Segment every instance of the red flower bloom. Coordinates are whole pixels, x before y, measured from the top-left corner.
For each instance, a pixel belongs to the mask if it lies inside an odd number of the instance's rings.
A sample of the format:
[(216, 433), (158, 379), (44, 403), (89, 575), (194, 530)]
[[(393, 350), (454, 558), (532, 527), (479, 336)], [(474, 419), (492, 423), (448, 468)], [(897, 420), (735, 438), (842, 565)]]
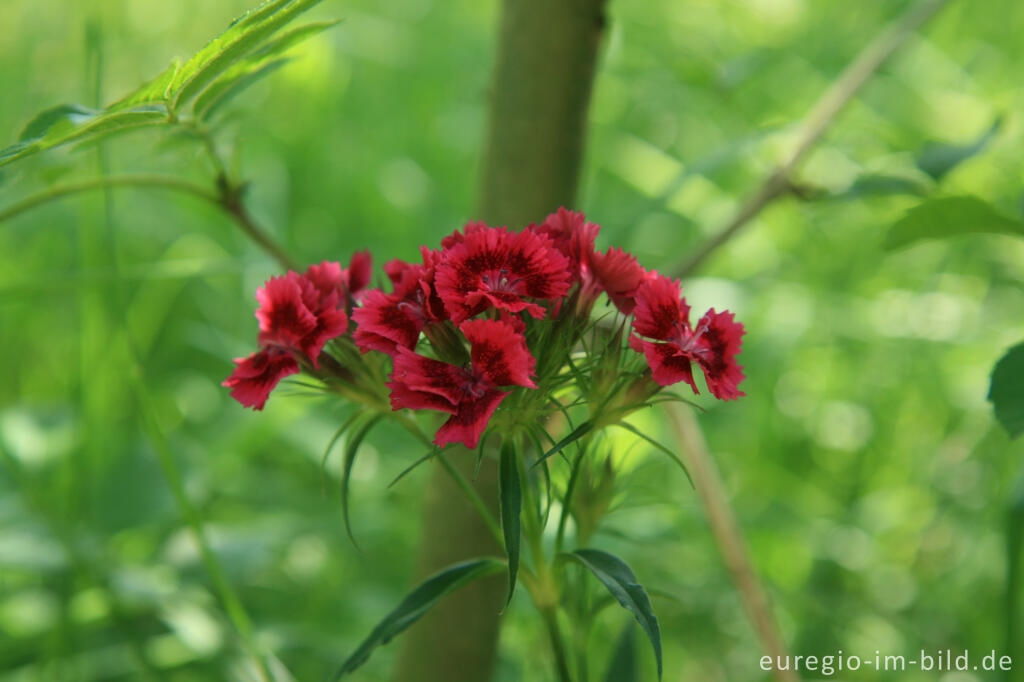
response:
[(635, 293), (648, 274), (638, 263), (635, 257), (621, 249), (611, 247), (604, 253), (596, 252), (591, 256), (590, 265), (594, 285), (602, 291), (606, 292), (609, 298), (622, 313), (627, 315), (633, 312), (635, 305)]
[(461, 230), (456, 230), (450, 235), (442, 239), (441, 246), (443, 250), (447, 250), (464, 241), (466, 237), (474, 233), (490, 229), (484, 221), (468, 221)]
[(401, 346), (397, 348), (391, 380), (387, 385), (391, 390), (392, 408), (430, 409), (445, 412), (452, 415), (437, 432), (434, 442), (439, 445), (460, 442), (469, 448), (475, 448), (494, 411), (509, 392), (500, 390), (501, 386), (515, 385), (536, 388), (530, 377), (534, 372), (535, 360), (528, 350), (524, 339), (508, 323), (496, 320), (465, 321), (460, 328), (470, 344), (470, 365), (464, 368), (419, 355)]
[(645, 340), (636, 335), (630, 336), (630, 346), (645, 356), (656, 384), (666, 386), (685, 381), (698, 393), (692, 374), (691, 363), (696, 362), (704, 372), (709, 390), (719, 399), (734, 399), (745, 394), (736, 387), (745, 377), (734, 359), (740, 350), (743, 325), (734, 321), (733, 314), (727, 311), (718, 314), (712, 307), (698, 322), (696, 329), (691, 328), (689, 322), (689, 307), (681, 296), (679, 283), (662, 276), (654, 276), (641, 284), (636, 294), (635, 318), (633, 328), (635, 333), (658, 341)]
[(586, 221), (583, 213), (568, 210), (562, 206), (558, 211), (547, 216), (540, 226), (532, 224), (526, 229), (537, 234), (544, 235), (551, 239), (553, 246), (568, 259), (573, 281), (579, 280), (581, 273), (581, 266), (585, 266), (594, 252), (594, 243), (601, 226)]
[(393, 356), (398, 345), (414, 350), (421, 331), (428, 324), (445, 318), (444, 307), (433, 288), (435, 253), (423, 248), (424, 264), (411, 264), (396, 260), (391, 261), (383, 267), (394, 285), (394, 291), (390, 295), (378, 290), (369, 290), (364, 296), (362, 306), (353, 311), (352, 318), (357, 325), (354, 335), (355, 342), (364, 353), (374, 349)]
[(368, 251), (354, 253), (348, 268), (342, 269), (339, 263), (326, 261), (318, 265), (311, 265), (303, 276), (326, 298), (333, 292), (337, 293), (345, 304), (346, 311), (351, 312), (353, 304), (361, 300), (364, 291), (369, 284), (372, 276), (372, 257)]
[(482, 228), (469, 229), (462, 240), (444, 253), (444, 261), (437, 267), (436, 288), (453, 322), (457, 324), (493, 307), (515, 313), (526, 311), (536, 318), (543, 318), (547, 312), (543, 307), (526, 299), (549, 300), (564, 296), (569, 287), (568, 259), (552, 246), (548, 238), (529, 231), (510, 233), (504, 228)]
[(246, 407), (252, 407), (256, 410), (262, 410), (270, 393), (281, 379), (300, 371), (299, 365), (289, 352), (273, 348), (269, 348), (254, 353), (247, 357), (235, 359), (236, 369), (221, 385), (232, 389), (230, 395)]
[(335, 289), (322, 290), (309, 277), (290, 272), (283, 276), (271, 278), (255, 295), (261, 306), (255, 314), (260, 323), (259, 345), (300, 352), (307, 356), (314, 366), (318, 368), (318, 356), (327, 341), (347, 332), (348, 318), (344, 311), (336, 307), (340, 292)]

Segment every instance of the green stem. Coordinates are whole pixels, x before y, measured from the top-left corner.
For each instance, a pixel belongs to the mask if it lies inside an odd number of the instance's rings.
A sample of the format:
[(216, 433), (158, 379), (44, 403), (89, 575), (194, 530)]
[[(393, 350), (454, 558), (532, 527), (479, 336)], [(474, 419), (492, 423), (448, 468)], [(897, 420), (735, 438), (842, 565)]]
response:
[(109, 188), (129, 186), (163, 189), (192, 195), (216, 206), (227, 213), (250, 238), (282, 266), (288, 269), (297, 269), (297, 265), (287, 254), (253, 219), (236, 193), (213, 192), (199, 184), (169, 176), (141, 174), (105, 177), (55, 186), (19, 201), (0, 211), (0, 222), (4, 222), (25, 212), (50, 202), (71, 195)]
[(548, 633), (555, 659), (559, 682), (573, 682), (569, 669), (567, 656), (564, 643), (557, 620), (557, 607), (547, 607), (539, 610), (543, 619)]

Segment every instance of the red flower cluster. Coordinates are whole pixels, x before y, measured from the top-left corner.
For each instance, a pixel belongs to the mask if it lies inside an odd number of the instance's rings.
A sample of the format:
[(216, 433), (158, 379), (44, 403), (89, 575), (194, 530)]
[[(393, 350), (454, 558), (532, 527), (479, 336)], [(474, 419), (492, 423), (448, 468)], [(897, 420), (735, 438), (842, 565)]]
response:
[(372, 266), (370, 253), (354, 254), (349, 268), (343, 270), (338, 263), (328, 262), (310, 266), (304, 274), (289, 272), (284, 276), (272, 278), (255, 294), (260, 305), (255, 314), (259, 322), (258, 342), (262, 349), (247, 357), (235, 359), (236, 370), (221, 384), (232, 389), (231, 395), (243, 405), (261, 410), (272, 390), (281, 379), (300, 372), (300, 362), (307, 362), (317, 369), (321, 352), (328, 341), (348, 331), (349, 314), (371, 279)]
[(376, 351), (391, 357), (390, 400), (392, 408), (430, 409), (451, 415), (434, 437), (438, 445), (459, 442), (474, 448), (496, 409), (517, 387), (536, 390), (537, 353), (569, 352), (567, 347), (527, 347), (538, 321), (579, 331), (599, 296), (604, 293), (623, 315), (634, 315), (628, 346), (645, 357), (653, 381), (664, 387), (684, 380), (697, 392), (691, 366), (696, 363), (704, 372), (710, 392), (721, 400), (744, 395), (737, 387), (744, 377), (735, 361), (744, 329), (729, 312), (708, 311), (693, 328), (689, 322), (689, 307), (681, 296), (679, 283), (641, 267), (632, 255), (620, 249), (594, 250), (599, 226), (585, 221), (583, 214), (562, 209), (519, 233), (474, 221), (442, 240), (440, 251), (421, 247), (422, 263), (388, 262), (384, 267), (392, 290), (364, 289), (370, 280), (369, 255), (357, 254), (347, 270), (326, 262), (301, 275), (292, 272), (269, 281), (258, 291), (261, 351), (235, 362), (239, 364), (225, 384), (242, 404), (261, 409), (270, 391), (281, 378), (308, 366), (316, 370), (327, 341), (352, 332), (350, 341), (364, 353)]

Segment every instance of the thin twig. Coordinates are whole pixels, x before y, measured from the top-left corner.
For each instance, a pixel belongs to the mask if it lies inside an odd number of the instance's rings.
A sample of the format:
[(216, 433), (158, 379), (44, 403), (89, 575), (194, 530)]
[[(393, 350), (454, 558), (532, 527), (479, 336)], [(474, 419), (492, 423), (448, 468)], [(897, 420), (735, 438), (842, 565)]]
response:
[[(707, 516), (712, 533), (739, 593), (743, 605), (765, 652), (775, 661), (787, 659), (788, 650), (779, 630), (767, 597), (763, 590), (751, 561), (746, 543), (731, 507), (720, 476), (692, 412), (675, 403), (667, 402), (664, 408), (680, 445), (680, 450), (694, 481), (696, 491)], [(799, 682), (799, 677), (791, 670), (782, 670), (776, 665), (772, 667), (779, 682)]]
[(899, 49), (916, 30), (939, 11), (950, 0), (924, 0), (909, 9), (880, 33), (878, 37), (866, 46), (821, 96), (800, 124), (793, 149), (783, 162), (767, 176), (755, 193), (745, 202), (725, 227), (696, 250), (687, 263), (673, 273), (674, 277), (684, 278), (694, 273), (710, 255), (732, 238), (770, 203), (790, 190), (790, 180), (793, 173), (844, 107), (879, 68), (885, 62)]
[(34, 208), (70, 195), (108, 188), (130, 186), (164, 189), (192, 195), (216, 206), (227, 213), (251, 239), (283, 267), (289, 269), (297, 269), (296, 264), (287, 254), (253, 219), (237, 194), (216, 193), (196, 183), (169, 176), (157, 175), (122, 175), (124, 176), (103, 177), (55, 186), (23, 199), (0, 211), (0, 222), (6, 221)]

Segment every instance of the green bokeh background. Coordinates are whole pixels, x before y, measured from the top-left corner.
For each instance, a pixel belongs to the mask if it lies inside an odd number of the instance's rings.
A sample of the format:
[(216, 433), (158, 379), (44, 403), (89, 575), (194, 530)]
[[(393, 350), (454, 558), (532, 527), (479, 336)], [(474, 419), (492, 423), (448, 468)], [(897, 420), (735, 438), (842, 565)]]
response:
[[(991, 366), (1024, 335), (1024, 242), (997, 236), (925, 242), (894, 253), (882, 249), (886, 228), (921, 197), (856, 192), (855, 180), (874, 175), (905, 177), (938, 193), (979, 195), (1009, 214), (1021, 214), (1024, 5), (1015, 0), (955, 1), (866, 85), (797, 175), (806, 197), (780, 199), (683, 286), (694, 309), (729, 308), (745, 323), (746, 399), (724, 405), (700, 396), (702, 424), (786, 637), (795, 653), (915, 654), (923, 648), (1020, 655), (1015, 679), (1024, 679), (1024, 647), (1007, 650), (1007, 539), (1021, 494), (1022, 445), (1001, 432), (985, 399)], [(246, 668), (143, 427), (118, 326), (125, 320), (142, 362), (145, 385), (193, 500), (264, 645), (297, 680), (323, 680), (412, 584), (425, 467), (388, 489), (387, 483), (423, 452), (398, 431), (374, 431), (354, 470), (354, 523), (363, 554), (345, 539), (338, 496), (338, 461), (319, 467), (324, 447), (349, 408), (296, 390), (277, 392), (262, 414), (241, 409), (218, 384), (255, 345), (254, 290), (278, 268), (213, 207), (166, 192), (126, 189), (56, 202), (0, 225), (0, 443), (19, 468), (0, 467), (0, 680), (140, 680), (133, 645), (170, 680), (246, 679)], [(378, 262), (410, 258), (472, 217), (497, 14), (495, 0), (327, 0), (312, 14), (344, 22), (298, 49), (295, 61), (230, 105), (217, 137), (250, 182), (253, 214), (301, 261), (346, 260), (355, 249), (371, 248)], [(631, 249), (646, 267), (669, 271), (727, 219), (791, 144), (794, 125), (850, 59), (907, 3), (877, 0), (849, 3), (808, 0), (611, 0), (578, 208), (604, 227), (598, 243)], [(251, 4), (243, 0), (6, 0), (0, 4), (0, 142), (12, 141), (35, 112), (58, 103), (111, 101), (203, 44)], [(757, 680), (760, 651), (692, 490), (670, 463), (624, 438), (628, 487), (596, 542), (628, 560), (644, 584), (670, 596), (653, 598), (663, 629), (667, 681)], [(109, 172), (155, 171), (211, 182), (212, 174), (197, 146), (144, 130), (103, 145)], [(55, 181), (94, 177), (101, 167), (97, 148), (53, 152), (1, 171), (0, 208)], [(548, 649), (523, 593), (505, 617), (498, 676), (503, 681), (548, 679)], [(988, 145), (933, 186), (914, 160), (930, 143), (970, 144), (999, 120), (1003, 122)], [(606, 609), (592, 643), (592, 668), (600, 671), (628, 615)], [(378, 650), (358, 679), (388, 680), (397, 647)], [(986, 680), (998, 677), (863, 673), (837, 679)], [(668, 444), (672, 434), (653, 410), (633, 421)], [(89, 26), (99, 50), (101, 81), (88, 47)]]

